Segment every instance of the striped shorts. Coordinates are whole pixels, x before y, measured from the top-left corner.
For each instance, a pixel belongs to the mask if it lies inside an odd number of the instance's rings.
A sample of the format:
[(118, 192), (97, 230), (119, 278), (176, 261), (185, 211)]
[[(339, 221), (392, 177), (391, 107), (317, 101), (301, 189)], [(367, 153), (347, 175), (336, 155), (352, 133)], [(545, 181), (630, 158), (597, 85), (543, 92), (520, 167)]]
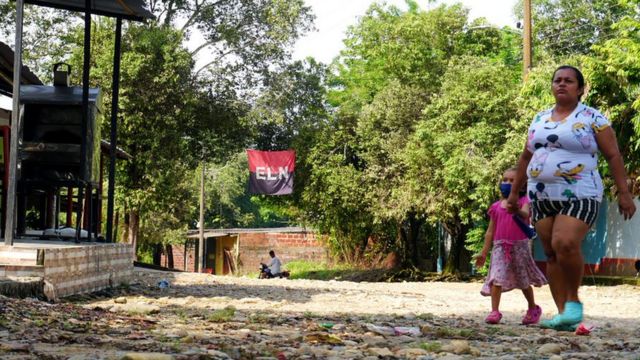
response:
[(532, 221), (534, 224), (538, 221), (546, 217), (560, 215), (570, 216), (578, 219), (584, 222), (590, 226), (592, 226), (597, 219), (600, 205), (600, 202), (592, 198), (586, 198), (588, 199), (572, 200), (546, 200), (546, 199), (531, 201)]

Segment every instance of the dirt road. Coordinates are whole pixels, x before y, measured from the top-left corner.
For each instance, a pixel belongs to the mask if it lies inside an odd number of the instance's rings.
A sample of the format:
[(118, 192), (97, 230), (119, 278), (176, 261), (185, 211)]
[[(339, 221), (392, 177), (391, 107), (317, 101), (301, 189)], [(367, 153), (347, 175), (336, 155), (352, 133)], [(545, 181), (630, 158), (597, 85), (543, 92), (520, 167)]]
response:
[[(352, 282), (237, 278), (185, 273), (166, 273), (139, 269), (128, 288), (98, 295), (76, 298), (72, 302), (49, 304), (40, 301), (0, 298), (0, 307), (4, 316), (0, 326), (0, 359), (221, 359), (225, 358), (262, 359), (374, 359), (378, 358), (445, 359), (487, 358), (522, 359), (640, 359), (640, 288), (628, 286), (603, 287), (585, 286), (581, 291), (587, 315), (585, 324), (595, 326), (589, 337), (519, 325), (526, 307), (522, 293), (504, 293), (502, 305), (503, 319), (501, 325), (491, 326), (482, 323), (489, 309), (489, 299), (481, 296), (479, 283), (356, 283)], [(554, 308), (547, 286), (534, 291), (546, 318), (554, 314)], [(163, 290), (157, 284), (164, 279), (171, 285)]]

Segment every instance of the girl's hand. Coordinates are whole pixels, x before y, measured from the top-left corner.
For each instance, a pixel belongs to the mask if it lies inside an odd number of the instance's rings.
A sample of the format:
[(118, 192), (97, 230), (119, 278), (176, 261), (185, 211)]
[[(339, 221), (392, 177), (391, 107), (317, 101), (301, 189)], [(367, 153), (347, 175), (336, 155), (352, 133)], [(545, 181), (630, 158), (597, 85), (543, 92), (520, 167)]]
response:
[(630, 192), (626, 192), (618, 195), (619, 211), (625, 220), (629, 220), (634, 214), (636, 210), (636, 207)]
[(476, 256), (476, 262), (475, 264), (477, 268), (480, 268), (484, 266), (486, 259), (486, 253), (482, 253)]
[(507, 203), (506, 208), (509, 213), (516, 213), (519, 209), (519, 195), (512, 192), (507, 199)]

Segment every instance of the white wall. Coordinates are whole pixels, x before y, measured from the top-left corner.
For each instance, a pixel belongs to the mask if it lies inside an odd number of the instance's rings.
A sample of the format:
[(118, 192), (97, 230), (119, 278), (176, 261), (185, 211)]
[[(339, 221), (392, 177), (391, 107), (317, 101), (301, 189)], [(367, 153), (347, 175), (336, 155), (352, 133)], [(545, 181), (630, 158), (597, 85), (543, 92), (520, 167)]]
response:
[(632, 219), (625, 221), (619, 213), (617, 201), (608, 202), (607, 214), (606, 253), (605, 257), (610, 258), (629, 258), (636, 259), (640, 258), (640, 201), (636, 198), (635, 203), (638, 210)]
[(13, 105), (12, 98), (9, 97), (2, 94), (0, 94), (0, 109), (8, 110), (11, 111)]

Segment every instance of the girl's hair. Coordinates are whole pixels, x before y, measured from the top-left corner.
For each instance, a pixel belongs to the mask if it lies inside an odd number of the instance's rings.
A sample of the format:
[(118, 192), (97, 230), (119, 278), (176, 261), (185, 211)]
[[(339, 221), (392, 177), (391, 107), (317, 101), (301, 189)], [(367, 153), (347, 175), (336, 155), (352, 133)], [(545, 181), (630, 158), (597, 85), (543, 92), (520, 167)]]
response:
[[(552, 84), (556, 74), (559, 70), (568, 69), (573, 70), (577, 79), (579, 88), (584, 88), (585, 84), (585, 80), (583, 75), (579, 69), (573, 66), (569, 65), (562, 65), (557, 68), (554, 72), (551, 80)], [(579, 101), (584, 93), (584, 92), (580, 94), (579, 93), (578, 99)]]
[(518, 168), (516, 167), (510, 167), (503, 171), (503, 174), (507, 172), (514, 171), (512, 172), (517, 172)]

